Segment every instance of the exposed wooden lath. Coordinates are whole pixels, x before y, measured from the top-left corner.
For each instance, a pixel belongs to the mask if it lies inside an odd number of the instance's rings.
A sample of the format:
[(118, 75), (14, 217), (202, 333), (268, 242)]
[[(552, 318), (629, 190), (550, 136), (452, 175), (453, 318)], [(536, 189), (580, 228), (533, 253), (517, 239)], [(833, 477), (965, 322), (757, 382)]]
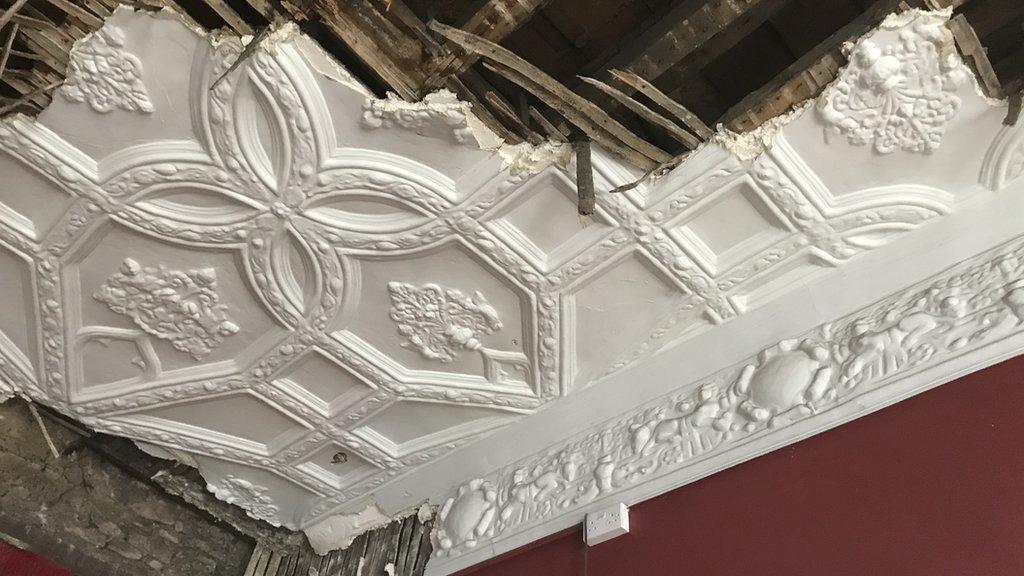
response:
[(255, 547), (249, 564), (243, 576), (358, 576), (363, 575), (422, 576), (432, 552), (432, 545), (429, 537), (431, 525), (420, 521), (415, 514), (379, 528), (359, 535), (347, 548), (320, 556), (308, 548), (296, 553), (285, 553), (260, 544)]
[[(381, 96), (387, 90), (412, 101), (435, 89), (446, 88), (472, 104), (484, 123), (507, 141), (567, 140), (573, 132), (585, 133), (595, 142), (647, 171), (677, 158), (710, 137), (713, 125), (722, 124), (745, 131), (819, 93), (846, 63), (840, 45), (873, 27), (889, 12), (906, 7), (953, 8), (957, 15), (950, 25), (961, 51), (992, 95), (1012, 95), (1024, 87), (1024, 3), (1012, 0), (616, 0), (229, 0), (133, 0), (136, 7), (177, 9), (200, 25), (211, 29), (224, 27), (243, 35), (257, 34), (270, 24), (293, 19)], [(37, 111), (48, 102), (47, 88), (62, 80), (72, 43), (97, 28), (118, 4), (113, 0), (0, 0), (4, 65), (0, 80), (0, 105), (12, 110)]]

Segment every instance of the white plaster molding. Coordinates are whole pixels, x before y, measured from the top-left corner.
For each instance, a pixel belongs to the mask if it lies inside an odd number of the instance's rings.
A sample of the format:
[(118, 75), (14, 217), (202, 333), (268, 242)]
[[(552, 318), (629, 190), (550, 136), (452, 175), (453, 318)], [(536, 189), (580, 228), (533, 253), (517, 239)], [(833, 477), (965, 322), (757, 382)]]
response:
[(229, 476), (215, 484), (208, 485), (208, 489), (218, 498), (228, 503), (237, 505), (246, 510), (248, 515), (256, 519), (267, 521), (274, 525), (278, 525), (276, 520), (279, 510), (270, 497), (266, 493), (266, 488), (257, 485), (247, 480), (233, 476)]
[(446, 574), (493, 555), (503, 540), (511, 540), (558, 517), (579, 518), (599, 502), (623, 499), (623, 493), (642, 491), (644, 485), (693, 467), (698, 471), (685, 475), (690, 481), (715, 469), (702, 464), (719, 454), (734, 451), (744, 460), (760, 452), (744, 448), (753, 442), (781, 446), (802, 436), (797, 424), (814, 421), (819, 429), (836, 424), (829, 412), (855, 404), (860, 412), (887, 405), (886, 388), (904, 388), (889, 396), (898, 398), (935, 386), (935, 379), (918, 376), (943, 365), (958, 365), (961, 358), (971, 364), (987, 348), (993, 348), (990, 363), (1007, 354), (1003, 342), (1024, 335), (1024, 240), (1017, 240), (840, 320), (825, 324), (796, 338), (783, 340), (744, 363), (725, 369), (658, 401), (634, 408), (613, 420), (549, 446), (540, 453), (460, 486), (443, 504), (432, 536), (438, 559), (430, 565), (430, 574)]
[(118, 272), (110, 276), (93, 297), (106, 304), (115, 312), (129, 317), (147, 333), (171, 342), (175, 348), (198, 360), (207, 355), (222, 342), (225, 337), (236, 334), (241, 328), (229, 319), (226, 313), (227, 307), (219, 302), (219, 296), (216, 291), (216, 270), (209, 268), (187, 271), (171, 271), (163, 267), (155, 268), (144, 267), (127, 257)]
[(430, 284), (419, 286), (401, 282), (388, 282), (388, 289), (392, 304), (390, 316), (397, 326), (398, 330), (409, 341), (401, 345), (416, 350), (426, 358), (446, 363), (454, 360), (460, 349), (475, 351), (482, 349), (480, 338), (501, 329), (502, 325), (497, 312), (479, 291), (469, 297), (455, 289)]
[[(221, 495), (258, 509), (257, 516), (307, 532), (321, 550), (340, 545), (371, 523), (358, 516), (376, 498), (383, 518), (467, 487), (441, 514), (439, 571), (483, 557), (489, 552), (466, 552), (470, 541), (491, 552), (574, 518), (608, 494), (648, 494), (710, 469), (689, 467), (771, 437), (784, 442), (821, 415), (843, 410), (848, 398), (884, 389), (873, 353), (907, 364), (917, 353), (890, 347), (941, 337), (941, 329), (960, 330), (982, 307), (1008, 322), (1009, 311), (966, 297), (968, 314), (956, 316), (964, 296), (931, 296), (924, 309), (900, 302), (890, 325), (872, 316), (864, 333), (805, 331), (801, 318), (821, 325), (971, 257), (1020, 232), (1010, 220), (1024, 158), (1019, 128), (978, 137), (978, 126), (998, 125), (1001, 111), (968, 91), (956, 92), (963, 113), (945, 115), (893, 150), (813, 142), (830, 125), (807, 107), (771, 124), (741, 156), (721, 139), (702, 147), (669, 174), (621, 195), (598, 194), (597, 218), (585, 229), (577, 219), (564, 144), (480, 149), (489, 138), (463, 104), (441, 92), (418, 104), (374, 99), (292, 27), (281, 29), (211, 92), (210, 87), (242, 50), (238, 39), (209, 40), (167, 17), (120, 10), (70, 57), (85, 107), (57, 99), (38, 121), (15, 115), (0, 123), (0, 269), (13, 296), (0, 305), (0, 395), (21, 394), (59, 409), (98, 430), (132, 438), (194, 462)], [(649, 386), (626, 379), (686, 348), (693, 355), (660, 375), (705, 362), (716, 378), (674, 382), (671, 390), (617, 400), (614, 413), (597, 412), (605, 399)], [(937, 47), (943, 14), (913, 12), (878, 32)], [(637, 171), (596, 149), (595, 184), (604, 191), (637, 178)], [(961, 166), (925, 164), (946, 151), (980, 167), (977, 184), (940, 190), (933, 180), (958, 176)], [(104, 61), (132, 73), (115, 89), (90, 75), (97, 53), (111, 50)], [(545, 450), (587, 415), (600, 413), (607, 422), (587, 422), (562, 458)], [(906, 170), (886, 180), (862, 169), (858, 157), (903, 162)], [(96, 144), (86, 134), (99, 118), (116, 120), (125, 131)], [(148, 110), (141, 70), (167, 93), (167, 104)], [(951, 74), (963, 63), (936, 60), (926, 45), (919, 68)], [(763, 343), (747, 336), (756, 317), (785, 333)], [(684, 432), (707, 444), (701, 455), (674, 448), (670, 439)], [(867, 261), (885, 262), (887, 283), (852, 273)], [(980, 236), (964, 223), (986, 209), (998, 222)], [(132, 38), (159, 28), (153, 49), (131, 55)], [(828, 281), (835, 297), (808, 303), (793, 300)], [(161, 61), (162, 48), (181, 50), (189, 37), (191, 60)], [(875, 74), (860, 59), (844, 73), (848, 83)], [(505, 444), (467, 463), (474, 451), (500, 436)], [(110, 105), (147, 114), (105, 116)], [(568, 416), (554, 425), (544, 417), (556, 409)], [(96, 108), (86, 95), (115, 95)], [(964, 142), (992, 141), (986, 152)], [(792, 374), (782, 385), (766, 375)], [(909, 51), (896, 58), (912, 68)]]
[(881, 25), (882, 30), (899, 30), (899, 36), (881, 45), (872, 38), (862, 40), (855, 46), (847, 49), (850, 62), (826, 96), (819, 111), (829, 126), (828, 131), (843, 135), (853, 145), (872, 145), (879, 153), (888, 154), (900, 149), (911, 152), (931, 152), (939, 147), (947, 125), (959, 111), (962, 101), (956, 90), (968, 82), (969, 74), (965, 65), (956, 54), (953, 35), (944, 25), (950, 14), (917, 12), (910, 15), (889, 16)]
[(74, 48), (77, 58), (71, 59), (65, 81), (60, 90), (61, 95), (73, 102), (87, 102), (95, 112), (107, 113), (119, 108), (128, 111), (148, 113), (153, 112), (153, 106), (141, 77), (143, 70), (140, 60), (124, 49), (125, 33), (117, 27), (108, 25), (79, 41)]
[(306, 530), (311, 547), (319, 553), (325, 554), (337, 548), (340, 542), (342, 547), (347, 547), (358, 535), (391, 523), (396, 519), (384, 514), (375, 504), (371, 503), (360, 511), (350, 514), (340, 514), (331, 516), (324, 521)]

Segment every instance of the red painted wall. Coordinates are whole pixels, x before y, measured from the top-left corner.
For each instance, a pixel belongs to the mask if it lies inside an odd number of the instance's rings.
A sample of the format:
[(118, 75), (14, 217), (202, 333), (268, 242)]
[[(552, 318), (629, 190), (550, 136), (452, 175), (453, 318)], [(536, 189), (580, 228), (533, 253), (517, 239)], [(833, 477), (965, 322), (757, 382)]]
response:
[(848, 576), (1024, 576), (1024, 357), (1019, 357), (955, 381), (848, 424), (722, 472), (630, 508), (631, 533), (586, 550), (578, 528), (460, 573), (475, 576), (625, 576), (734, 576), (739, 575)]
[(71, 576), (70, 572), (63, 568), (52, 563), (33, 553), (10, 546), (4, 542), (0, 540), (0, 576)]

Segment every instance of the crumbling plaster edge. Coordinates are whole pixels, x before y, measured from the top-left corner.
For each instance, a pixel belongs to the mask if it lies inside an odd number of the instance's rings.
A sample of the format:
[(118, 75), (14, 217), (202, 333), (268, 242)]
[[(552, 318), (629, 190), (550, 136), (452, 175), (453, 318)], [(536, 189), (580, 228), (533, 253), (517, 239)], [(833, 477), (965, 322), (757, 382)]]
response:
[[(806, 113), (811, 113), (824, 104), (850, 65), (849, 61), (840, 67), (834, 79), (824, 86), (818, 94), (792, 106), (789, 110), (767, 120), (758, 126), (746, 132), (735, 132), (720, 124), (715, 127), (715, 132), (709, 142), (716, 144), (727, 150), (740, 161), (750, 163), (771, 150), (776, 136), (784, 127), (800, 118)], [(953, 9), (924, 10), (916, 8), (888, 14), (881, 23), (859, 36), (844, 43), (842, 47), (844, 55), (849, 55), (856, 45), (881, 31), (899, 29), (919, 18), (937, 16), (948, 22), (953, 16)], [(994, 98), (986, 94), (975, 72), (966, 62), (956, 46), (952, 33), (949, 32), (946, 56), (956, 58), (963, 65), (976, 95), (982, 100), (992, 107), (1007, 107), (1007, 100)]]
[[(511, 145), (501, 140), (473, 114), (469, 103), (463, 103), (466, 107), (465, 127), (472, 133), (479, 149), (500, 155), (503, 169), (516, 176), (526, 176), (538, 173), (553, 164), (565, 168), (571, 163), (571, 149), (566, 143), (549, 140), (537, 146), (526, 143)], [(389, 516), (372, 500), (360, 511), (329, 516), (303, 530), (319, 554), (345, 548), (360, 534), (417, 513), (417, 509), (407, 510)], [(746, 133), (733, 132), (719, 125), (710, 141), (689, 152), (688, 156), (708, 145), (721, 146), (741, 161), (748, 162), (770, 150), (776, 134), (785, 126), (799, 118), (830, 92), (835, 80), (817, 96), (804, 101), (785, 113), (768, 120), (758, 127)], [(275, 44), (291, 41), (302, 42), (298, 45), (316, 70), (325, 77), (364, 94), (369, 102), (387, 102), (388, 98), (376, 98), (313, 40), (300, 31), (294, 22), (275, 23), (275, 29), (262, 40), (261, 45), (271, 50)], [(146, 14), (152, 17), (173, 18), (206, 40), (214, 47), (223, 42), (246, 42), (243, 37), (222, 31), (208, 31), (198, 26), (190, 19), (174, 10), (166, 7), (156, 12), (121, 5), (113, 15), (127, 11)], [(883, 23), (859, 38), (870, 36), (879, 30), (899, 27), (923, 14), (939, 14), (948, 19), (952, 14), (952, 10), (928, 11), (915, 9), (887, 16)], [(973, 72), (967, 67), (977, 93), (992, 106), (1005, 106), (1005, 100), (995, 100), (986, 96)], [(74, 59), (82, 43), (92, 35), (88, 35), (76, 41), (69, 58)], [(16, 394), (0, 387), (0, 403), (8, 400)], [(432, 104), (419, 104), (429, 110)], [(685, 156), (679, 167), (686, 163)]]
[(347, 549), (359, 535), (383, 527), (416, 514), (420, 523), (426, 524), (434, 518), (436, 508), (426, 503), (414, 508), (404, 510), (399, 513), (391, 515), (386, 514), (375, 501), (371, 500), (365, 507), (355, 512), (331, 515), (303, 530), (312, 548), (317, 554), (324, 555), (336, 550)]

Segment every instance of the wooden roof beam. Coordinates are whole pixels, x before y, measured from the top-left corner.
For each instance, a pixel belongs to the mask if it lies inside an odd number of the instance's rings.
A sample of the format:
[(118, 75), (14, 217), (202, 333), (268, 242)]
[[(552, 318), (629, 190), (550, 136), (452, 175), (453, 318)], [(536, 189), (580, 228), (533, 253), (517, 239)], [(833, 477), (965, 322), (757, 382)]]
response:
[(16, 22), (11, 27), (7, 34), (2, 54), (0, 54), (0, 77), (2, 77), (7, 65), (8, 58), (12, 53), (12, 47), (14, 40), (17, 35), (19, 26)]
[(649, 81), (653, 81), (666, 71), (682, 61), (712, 39), (743, 18), (781, 3), (786, 0), (711, 0), (702, 3), (695, 9), (692, 1), (679, 4), (623, 49), (603, 62), (593, 64), (587, 68), (604, 69), (616, 68), (630, 71)]
[(2, 29), (18, 12), (27, 2), (27, 0), (16, 0), (12, 6), (11, 6), (0, 15), (0, 29)]
[(767, 22), (791, 1), (789, 0), (764, 0), (725, 28), (659, 75), (659, 84), (667, 94), (674, 94), (681, 84), (689, 82), (694, 73), (698, 73), (750, 35)]
[(670, 155), (638, 137), (594, 104), (574, 93), (542, 71), (500, 46), (470, 33), (435, 22), (429, 23), (432, 29), (468, 52), (476, 53), (487, 60), (495, 72), (533, 94), (580, 129), (590, 137), (621, 157), (639, 167), (647, 169), (672, 160)]
[(485, 104), (485, 96), (491, 89), (477, 74), (467, 74), (463, 79), (450, 75), (440, 78), (439, 85), (431, 87), (426, 82), (429, 72), (436, 69), (437, 58), (447, 52), (428, 32), (425, 24), (400, 0), (392, 0), (386, 11), (402, 25), (394, 23), (369, 0), (347, 0), (341, 3), (334, 0), (314, 0), (308, 10), (303, 11), (295, 2), (281, 4), (295, 17), (315, 13), (326, 27), (341, 40), (401, 98), (414, 102), (434, 88), (445, 87), (472, 105), (474, 113), (486, 126), (505, 140), (511, 142), (521, 141), (522, 137), (504, 126)]
[(878, 0), (866, 11), (813, 48), (759, 89), (749, 94), (722, 116), (721, 122), (734, 130), (744, 131), (754, 128), (770, 118), (783, 113), (794, 105), (814, 96), (836, 77), (839, 68), (846, 60), (841, 48), (844, 43), (858, 38), (876, 26), (890, 13), (900, 7), (904, 0)]
[(974, 30), (963, 14), (957, 14), (946, 24), (954, 37), (957, 46), (963, 55), (965, 60), (975, 73), (988, 97), (999, 99), (1005, 96), (1003, 89), (992, 64), (989, 60), (985, 49)]
[(223, 0), (201, 0), (213, 10), (237, 33), (241, 35), (250, 35), (254, 33), (253, 29), (228, 3)]
[(631, 72), (614, 69), (610, 71), (611, 75), (628, 86), (643, 94), (653, 102), (672, 114), (690, 130), (702, 139), (710, 138), (713, 134), (710, 128), (686, 107), (671, 98), (649, 82)]
[(589, 77), (580, 77), (583, 81), (597, 88), (614, 99), (646, 121), (660, 127), (680, 143), (692, 150), (699, 146), (701, 140), (658, 113), (619, 90), (600, 81)]
[(419, 39), (398, 27), (377, 10), (369, 0), (314, 0), (311, 12), (318, 14), (322, 23), (339, 38), (369, 67), (374, 70), (395, 93), (408, 100), (418, 100), (426, 79), (425, 68), (429, 59)]
[(68, 0), (46, 0), (52, 5), (68, 14), (86, 26), (96, 30), (101, 27), (103, 23), (101, 19), (87, 10)]

